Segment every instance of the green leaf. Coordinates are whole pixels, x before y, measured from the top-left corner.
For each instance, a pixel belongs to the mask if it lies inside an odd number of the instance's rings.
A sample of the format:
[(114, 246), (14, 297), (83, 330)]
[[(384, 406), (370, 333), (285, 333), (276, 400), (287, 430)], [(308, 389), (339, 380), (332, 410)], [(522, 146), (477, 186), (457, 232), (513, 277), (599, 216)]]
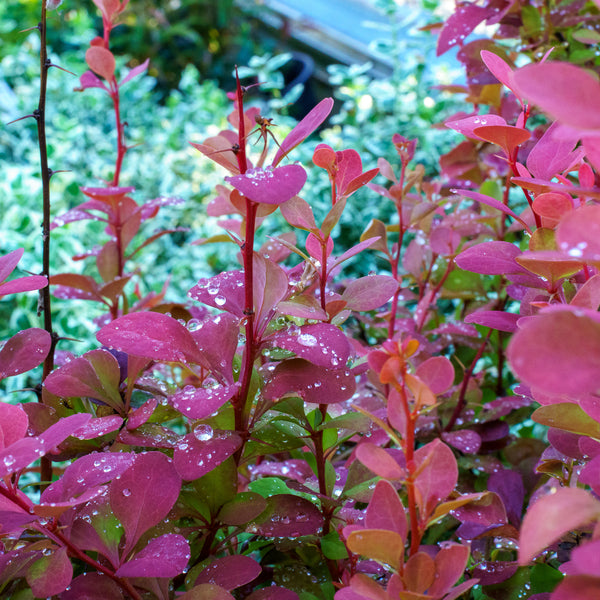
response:
[(348, 554), (345, 545), (340, 539), (339, 534), (335, 531), (333, 531), (321, 538), (321, 549), (325, 557), (332, 560), (342, 560), (348, 558)]
[(572, 403), (561, 403), (542, 406), (533, 412), (531, 417), (534, 421), (543, 425), (560, 429), (573, 433), (600, 439), (600, 424), (584, 412), (579, 405)]
[(265, 477), (252, 482), (248, 485), (249, 489), (265, 498), (279, 494), (289, 494), (290, 491), (282, 479), (275, 477)]

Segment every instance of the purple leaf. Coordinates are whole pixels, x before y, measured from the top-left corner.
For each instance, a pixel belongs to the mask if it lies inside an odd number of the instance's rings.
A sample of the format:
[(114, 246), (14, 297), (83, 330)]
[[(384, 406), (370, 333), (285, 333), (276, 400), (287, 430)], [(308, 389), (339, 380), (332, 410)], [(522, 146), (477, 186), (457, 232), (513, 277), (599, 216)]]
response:
[(190, 419), (203, 419), (215, 412), (235, 395), (239, 388), (239, 383), (230, 385), (207, 388), (196, 388), (189, 385), (170, 396), (168, 400), (171, 405), (182, 414)]
[(151, 398), (138, 408), (130, 412), (128, 415), (126, 426), (129, 431), (137, 428), (147, 422), (154, 412), (158, 404), (158, 400), (155, 398)]
[(440, 56), (456, 45), (463, 45), (465, 38), (484, 20), (490, 15), (490, 8), (477, 6), (475, 3), (465, 2), (458, 4), (452, 15), (446, 21), (438, 39), (436, 55)]
[(0, 380), (4, 378), (26, 372), (40, 364), (48, 354), (51, 344), (51, 336), (47, 331), (37, 328), (32, 328), (21, 331), (8, 340), (0, 350)]
[(279, 494), (267, 497), (267, 508), (259, 517), (246, 527), (246, 531), (267, 537), (296, 537), (316, 534), (323, 525), (323, 516), (314, 504), (304, 498), (289, 494)]
[(120, 566), (115, 574), (119, 577), (156, 577), (173, 578), (185, 571), (190, 557), (190, 550), (188, 542), (181, 534), (165, 534), (151, 540), (147, 545), (130, 560)]
[(201, 584), (196, 586), (184, 594), (178, 597), (178, 600), (235, 600), (235, 597), (226, 590), (219, 586), (212, 584)]
[(120, 586), (113, 580), (98, 572), (89, 572), (78, 576), (71, 583), (68, 590), (62, 592), (59, 600), (123, 600), (124, 596)]
[(447, 432), (443, 432), (441, 437), (444, 442), (466, 454), (476, 454), (480, 449), (482, 441), (478, 433), (468, 429), (464, 429), (462, 430)]
[(214, 469), (237, 451), (241, 445), (241, 439), (236, 433), (227, 431), (214, 431), (210, 425), (199, 424), (193, 433), (184, 436), (176, 446), (174, 454), (174, 466), (181, 477), (185, 480), (189, 481), (197, 479)]
[(204, 364), (204, 360), (190, 332), (174, 318), (160, 313), (149, 311), (131, 313), (118, 318), (103, 327), (96, 335), (97, 339), (105, 346), (112, 347), (130, 354), (167, 362), (189, 362), (197, 364)]
[(502, 331), (511, 333), (517, 330), (517, 322), (521, 316), (519, 315), (502, 311), (496, 311), (478, 310), (466, 316), (463, 322), (470, 323), (474, 323)]
[(79, 458), (66, 468), (61, 478), (51, 484), (42, 494), (40, 500), (46, 504), (59, 502), (80, 496), (89, 488), (93, 488), (106, 483), (119, 476), (133, 464), (136, 455), (133, 453), (117, 452), (91, 453)]
[(200, 279), (197, 284), (189, 290), (188, 295), (191, 298), (209, 306), (226, 311), (240, 318), (245, 318), (244, 311), (245, 296), (244, 285), (244, 273), (241, 271), (228, 271), (219, 274), (208, 279)]
[(73, 567), (70, 559), (67, 554), (67, 547), (57, 548), (49, 554), (43, 556), (31, 565), (27, 570), (26, 579), (35, 597), (40, 598), (52, 596), (65, 590), (71, 582), (73, 575)]
[(89, 70), (80, 75), (80, 88), (74, 91), (82, 90), (80, 91), (90, 88), (100, 88), (104, 89), (108, 92), (108, 89), (101, 79), (90, 70)]
[(233, 590), (251, 582), (261, 574), (262, 570), (260, 564), (250, 557), (243, 555), (232, 555), (214, 559), (207, 567), (201, 571), (195, 582), (195, 585), (206, 583), (215, 584), (229, 591)]
[(29, 421), (26, 413), (20, 405), (13, 405), (5, 402), (0, 402), (0, 448), (6, 448), (22, 438), (26, 435)]
[(455, 262), (460, 268), (464, 270), (482, 274), (498, 274), (517, 273), (523, 270), (514, 259), (521, 254), (521, 250), (516, 246), (508, 242), (498, 241), (492, 241), (478, 244), (467, 249), (462, 252), (456, 257)]
[(144, 62), (131, 69), (125, 77), (119, 84), (119, 87), (122, 86), (133, 78), (147, 70), (149, 63), (149, 59), (146, 59)]
[(512, 76), (515, 88), (521, 95), (560, 122), (575, 129), (588, 131), (600, 129), (600, 110), (597, 99), (600, 95), (600, 84), (595, 76), (583, 69), (572, 64), (547, 61), (540, 64), (531, 64), (515, 71)]
[(489, 491), (497, 493), (503, 502), (506, 509), (509, 522), (518, 527), (520, 523), (521, 519), (525, 491), (522, 477), (519, 472), (506, 469), (502, 469), (491, 474), (488, 480), (487, 487)]
[(292, 130), (281, 143), (273, 162), (274, 167), (293, 149), (297, 146), (320, 126), (331, 112), (334, 103), (332, 98), (325, 98), (314, 107)]
[(148, 452), (137, 455), (134, 463), (119, 478), (112, 481), (110, 487), (110, 505), (115, 515), (122, 523), (126, 538), (126, 544), (121, 556), (126, 556), (133, 548), (142, 534), (165, 518), (177, 500), (181, 486), (181, 480), (174, 467), (172, 461), (160, 452)]
[(473, 570), (473, 577), (479, 579), (480, 585), (492, 585), (500, 583), (507, 580), (515, 574), (518, 568), (517, 562), (512, 561), (483, 561), (475, 566)]
[(385, 304), (394, 294), (399, 286), (398, 282), (391, 276), (383, 275), (368, 275), (368, 276), (356, 279), (349, 283), (342, 294), (342, 299), (347, 302), (346, 308), (350, 310), (361, 311), (373, 310)]
[(486, 527), (508, 523), (505, 507), (499, 496), (494, 493), (485, 493), (484, 498), (477, 499), (465, 505), (458, 507), (452, 511), (452, 515), (463, 523), (476, 524), (482, 525)]
[(564, 534), (600, 519), (600, 502), (588, 492), (579, 488), (557, 488), (554, 493), (543, 497), (529, 508), (523, 520), (520, 533), (519, 566), (525, 566), (540, 552)]
[(299, 600), (299, 596), (294, 592), (288, 589), (278, 586), (271, 586), (253, 591), (245, 600)]
[(521, 329), (516, 332), (509, 343), (507, 354), (512, 370), (523, 383), (551, 395), (565, 394), (576, 397), (583, 394), (596, 392), (600, 387), (600, 360), (600, 323), (584, 315), (580, 316), (570, 311), (542, 313), (525, 323)]
[(36, 438), (29, 437), (20, 439), (7, 448), (0, 452), (0, 477), (20, 471), (39, 458), (43, 453), (41, 442)]
[(284, 203), (300, 192), (306, 181), (307, 175), (303, 167), (293, 164), (275, 168), (260, 168), (250, 169), (244, 174), (227, 177), (224, 179), (246, 197), (255, 202), (260, 203), (276, 205)]
[(460, 189), (452, 189), (452, 193), (458, 194), (462, 196), (465, 196), (483, 204), (497, 209), (513, 218), (524, 226), (529, 232), (531, 228), (513, 211), (503, 203), (487, 195), (468, 190)]
[(118, 415), (108, 415), (104, 417), (91, 418), (86, 425), (76, 431), (73, 435), (79, 439), (84, 440), (94, 439), (112, 432), (119, 430), (123, 423), (123, 418)]
[(305, 359), (318, 366), (329, 368), (336, 368), (346, 364), (350, 354), (350, 344), (344, 333), (337, 326), (327, 323), (320, 323), (312, 325), (306, 325), (299, 328), (291, 328), (277, 332), (272, 338), (272, 345), (295, 353), (297, 357)]
[(396, 490), (388, 481), (381, 480), (377, 482), (375, 490), (367, 508), (365, 520), (365, 527), (369, 529), (385, 529), (396, 532), (406, 541), (408, 527), (406, 513), (405, 509)]
[(356, 388), (356, 383), (354, 377), (348, 369), (329, 369), (315, 365), (302, 359), (298, 358), (283, 361), (277, 365), (263, 391), (263, 397), (270, 400), (276, 400), (295, 392), (307, 402), (327, 404), (341, 402), (352, 397)]

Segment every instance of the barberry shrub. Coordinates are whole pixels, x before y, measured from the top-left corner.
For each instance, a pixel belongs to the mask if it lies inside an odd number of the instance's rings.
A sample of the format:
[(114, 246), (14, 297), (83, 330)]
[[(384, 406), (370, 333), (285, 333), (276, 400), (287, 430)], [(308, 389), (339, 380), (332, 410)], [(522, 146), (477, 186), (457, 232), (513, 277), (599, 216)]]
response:
[[(40, 295), (45, 327), (16, 332), (0, 350), (0, 380), (45, 365), (34, 403), (26, 390), (0, 404), (0, 591), (4, 597), (78, 599), (374, 599), (597, 598), (600, 588), (596, 556), (600, 510), (598, 498), (600, 326), (598, 169), (600, 164), (599, 82), (587, 70), (543, 56), (518, 70), (490, 40), (475, 52), (461, 41), (481, 20), (500, 22), (513, 13), (495, 6), (460, 5), (441, 31), (440, 50), (459, 43), (485, 82), (468, 81), (469, 99), (478, 107), (489, 101), (489, 111), (453, 116), (445, 124), (468, 138), (441, 159), (441, 179), (429, 182), (414, 159), (415, 143), (396, 132), (392, 139), (397, 154), (365, 170), (358, 152), (310, 141), (334, 108), (326, 97), (280, 141), (273, 129), (273, 119), (249, 104), (249, 92), (236, 77), (228, 129), (191, 145), (227, 172), (206, 210), (224, 231), (207, 242), (230, 243), (238, 250), (240, 268), (200, 279), (179, 302), (165, 302), (164, 293), (141, 295), (135, 262), (151, 242), (171, 231), (147, 232), (146, 224), (170, 198), (138, 203), (119, 177), (128, 148), (122, 116), (123, 86), (145, 70), (147, 62), (119, 75), (109, 39), (129, 0), (93, 0), (102, 15), (103, 33), (91, 41), (79, 87), (87, 93), (107, 93), (114, 108), (117, 144), (113, 178), (102, 186), (82, 186), (83, 203), (53, 220), (44, 237), (46, 253), (52, 229), (83, 219), (105, 223), (105, 240), (86, 254), (97, 274), (44, 273), (9, 280), (23, 253), (20, 249), (0, 256), (0, 296), (49, 289), (58, 301), (84, 300), (99, 303), (104, 311), (94, 332), (95, 348), (80, 355), (62, 352), (60, 332), (53, 331), (49, 299)], [(374, 202), (392, 202), (395, 217), (388, 223), (375, 218), (347, 251), (336, 250), (337, 225), (360, 188), (368, 188)], [(328, 212), (316, 215), (306, 169), (317, 169), (329, 182)], [(374, 251), (381, 271), (356, 278), (344, 277), (345, 262)], [(289, 227), (276, 236), (263, 237), (260, 225), (278, 210)], [(294, 150), (301, 144), (313, 146), (312, 165), (294, 163)], [(49, 211), (50, 172), (45, 168), (44, 210)], [(40, 109), (35, 113), (44, 157), (45, 132)], [(47, 12), (59, 3), (46, 3), (39, 28), (44, 40)], [(534, 435), (547, 425), (547, 443)], [(51, 64), (42, 59), (42, 84)], [(536, 107), (549, 121), (533, 120)]]

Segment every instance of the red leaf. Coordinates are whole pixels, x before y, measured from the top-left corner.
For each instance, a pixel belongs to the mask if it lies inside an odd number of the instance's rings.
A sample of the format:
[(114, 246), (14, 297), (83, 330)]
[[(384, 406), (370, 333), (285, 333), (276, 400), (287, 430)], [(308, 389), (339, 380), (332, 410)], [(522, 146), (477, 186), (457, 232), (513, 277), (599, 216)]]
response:
[(566, 533), (598, 520), (600, 516), (600, 502), (588, 492), (579, 488), (559, 488), (552, 494), (542, 497), (527, 511), (522, 524), (520, 533), (519, 566), (525, 566), (540, 552)]
[(124, 596), (120, 586), (111, 579), (98, 572), (90, 572), (77, 576), (71, 583), (68, 590), (63, 591), (60, 596), (61, 600), (108, 600), (123, 600)]
[(505, 125), (490, 125), (475, 128), (474, 133), (480, 138), (495, 144), (501, 147), (507, 157), (510, 157), (515, 149), (526, 141), (531, 137), (531, 133), (523, 128)]
[(242, 271), (229, 271), (220, 273), (213, 277), (200, 279), (197, 284), (189, 290), (188, 295), (193, 299), (218, 309), (226, 311), (240, 318), (244, 318), (245, 293), (244, 290), (244, 275)]
[(403, 480), (406, 476), (406, 472), (386, 450), (370, 442), (363, 442), (356, 447), (356, 455), (357, 459), (375, 474), (386, 479), (397, 480)]
[(71, 582), (73, 575), (73, 569), (70, 558), (67, 555), (67, 547), (62, 547), (56, 549), (49, 554), (43, 556), (31, 565), (27, 570), (26, 579), (35, 597), (39, 598), (52, 596), (65, 590)]
[(275, 168), (261, 168), (249, 169), (246, 173), (225, 178), (231, 185), (245, 196), (255, 202), (269, 204), (283, 204), (299, 193), (306, 181), (307, 175), (305, 170), (299, 165), (293, 164)]
[[(548, 228), (553, 228), (557, 226), (565, 215), (573, 210), (573, 202), (570, 196), (564, 193), (552, 192), (547, 192), (538, 195), (533, 201), (532, 210), (542, 218), (542, 226)], [(548, 178), (553, 178), (553, 175)]]
[(167, 315), (150, 311), (131, 313), (118, 318), (103, 327), (96, 335), (97, 339), (105, 346), (112, 347), (130, 354), (167, 362), (189, 362), (197, 364), (204, 364), (204, 360), (190, 332), (175, 319)]
[(273, 162), (274, 167), (293, 149), (297, 146), (320, 126), (327, 117), (331, 111), (334, 103), (332, 98), (325, 98), (314, 107), (292, 130), (281, 143)]
[(435, 395), (440, 394), (448, 390), (454, 381), (454, 368), (448, 358), (441, 357), (432, 357), (426, 360), (418, 366), (415, 373), (430, 389)]
[(156, 577), (173, 578), (185, 571), (190, 557), (190, 550), (188, 542), (182, 535), (174, 534), (165, 534), (156, 538), (151, 539), (147, 545), (130, 560), (120, 566), (115, 574), (119, 577)]
[(561, 581), (552, 593), (551, 600), (572, 600), (576, 598), (578, 600), (597, 600), (600, 595), (600, 578), (596, 576), (584, 575), (570, 575)]
[(4, 378), (26, 372), (40, 364), (45, 358), (50, 350), (51, 342), (51, 337), (49, 333), (44, 330), (37, 328), (31, 328), (19, 332), (9, 339), (0, 350), (0, 380)]
[(92, 46), (86, 51), (85, 60), (92, 71), (109, 82), (114, 76), (115, 69), (116, 65), (114, 55), (106, 48), (98, 46)]
[(148, 452), (137, 455), (135, 462), (119, 478), (112, 481), (110, 487), (110, 505), (115, 515), (122, 523), (126, 538), (126, 544), (121, 556), (127, 556), (133, 548), (142, 534), (165, 518), (177, 500), (181, 486), (181, 479), (175, 470), (172, 461), (160, 452)]
[(294, 227), (306, 230), (314, 233), (318, 232), (318, 228), (315, 222), (313, 212), (310, 206), (306, 201), (296, 195), (286, 202), (280, 205), (280, 210), (285, 220)]
[(250, 583), (260, 575), (262, 571), (260, 564), (250, 557), (243, 555), (233, 555), (217, 558), (201, 571), (194, 585), (205, 583), (215, 584), (229, 591), (233, 590), (243, 585)]
[(28, 416), (20, 405), (14, 405), (3, 402), (0, 405), (0, 448), (6, 448), (25, 436), (28, 428)]
[(177, 445), (174, 454), (174, 466), (181, 477), (185, 480), (189, 481), (197, 479), (210, 472), (235, 453), (241, 445), (241, 439), (236, 433), (227, 431), (213, 431), (209, 425), (199, 425), (194, 432), (183, 437)]
[(328, 369), (313, 364), (303, 359), (297, 358), (283, 361), (277, 365), (263, 391), (263, 397), (272, 400), (277, 400), (291, 393), (298, 393), (306, 402), (327, 404), (341, 402), (352, 397), (356, 388), (356, 383), (354, 377), (348, 369)]

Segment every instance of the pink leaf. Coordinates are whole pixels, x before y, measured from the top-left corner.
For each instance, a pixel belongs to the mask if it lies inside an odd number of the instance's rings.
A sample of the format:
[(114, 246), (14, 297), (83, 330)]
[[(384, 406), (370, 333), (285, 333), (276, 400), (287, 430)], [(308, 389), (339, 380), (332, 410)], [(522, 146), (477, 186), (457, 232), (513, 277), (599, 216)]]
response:
[(0, 448), (6, 448), (25, 436), (28, 428), (28, 416), (20, 405), (14, 405), (3, 402), (0, 405)]
[(131, 559), (119, 567), (115, 574), (119, 577), (156, 577), (173, 578), (185, 571), (190, 557), (190, 550), (188, 542), (181, 534), (165, 534), (151, 540), (147, 545)]
[(403, 480), (406, 476), (406, 472), (386, 450), (370, 442), (363, 442), (356, 447), (356, 456), (358, 460), (375, 474), (386, 479), (397, 480)]
[(84, 440), (94, 439), (120, 429), (123, 424), (123, 418), (118, 415), (106, 415), (108, 416), (89, 419), (91, 420), (86, 425), (76, 431), (73, 435), (79, 439)]
[(597, 520), (600, 518), (600, 502), (587, 491), (577, 488), (559, 488), (552, 494), (543, 497), (528, 509), (523, 521), (520, 532), (519, 565), (524, 567), (539, 553), (567, 532), (577, 529)]
[(600, 595), (600, 579), (595, 573), (594, 576), (586, 575), (572, 575), (562, 580), (552, 593), (551, 600), (583, 600), (597, 600)]
[(496, 54), (487, 50), (482, 50), (480, 54), (483, 61), (486, 66), (496, 79), (505, 86), (513, 91), (511, 85), (512, 84), (511, 77), (513, 70), (502, 58)]
[(436, 577), (434, 582), (428, 591), (428, 596), (434, 597), (443, 595), (449, 592), (452, 587), (462, 575), (466, 566), (470, 553), (468, 547), (461, 544), (451, 543), (446, 543), (439, 551), (435, 557), (434, 561), (435, 563)]
[(89, 70), (83, 73), (80, 77), (80, 88), (76, 88), (75, 91), (82, 91), (89, 88), (101, 88), (108, 91), (107, 87), (99, 77)]
[(454, 121), (448, 121), (444, 124), (448, 127), (453, 129), (467, 137), (474, 139), (482, 139), (474, 133), (475, 129), (483, 126), (492, 125), (507, 125), (505, 119), (497, 115), (491, 114), (473, 116)]
[(175, 470), (171, 460), (159, 452), (146, 452), (138, 455), (132, 465), (119, 478), (112, 481), (110, 487), (110, 505), (115, 515), (122, 523), (126, 538), (126, 544), (121, 556), (126, 556), (133, 548), (142, 534), (165, 518), (177, 500), (181, 486), (181, 479)]
[(71, 561), (67, 554), (67, 547), (62, 547), (56, 549), (48, 555), (44, 555), (30, 566), (27, 571), (26, 579), (34, 596), (38, 598), (53, 596), (65, 590), (71, 582), (73, 575), (73, 569)]
[(261, 331), (271, 318), (275, 307), (288, 293), (288, 279), (286, 273), (281, 267), (271, 260), (266, 258), (259, 254), (255, 253), (253, 260), (254, 296), (253, 301), (255, 313), (255, 327), (257, 331)]
[(368, 276), (352, 280), (346, 287), (342, 295), (342, 300), (346, 301), (346, 308), (350, 310), (360, 311), (373, 310), (383, 305), (392, 297), (399, 287), (398, 283), (393, 277), (385, 275), (368, 275)]
[(299, 596), (294, 592), (288, 589), (278, 586), (271, 586), (257, 590), (256, 590), (247, 596), (246, 600), (299, 600)]
[(338, 257), (334, 259), (333, 263), (329, 267), (330, 270), (363, 251), (368, 248), (374, 244), (380, 239), (379, 236), (375, 236), (358, 243)]
[(600, 354), (600, 323), (585, 316), (579, 316), (574, 312), (567, 310), (553, 313), (542, 313), (525, 323), (521, 329), (515, 333), (509, 344), (507, 352), (509, 361), (513, 371), (525, 384), (552, 395), (566, 394), (577, 397), (582, 394), (593, 393), (600, 389), (600, 363), (597, 358)]
[(365, 526), (369, 529), (386, 529), (397, 532), (405, 541), (406, 540), (408, 528), (406, 513), (405, 509), (396, 490), (388, 481), (381, 480), (377, 482), (375, 490), (367, 508), (365, 519)]
[(10, 294), (29, 291), (38, 290), (47, 286), (48, 284), (47, 278), (43, 276), (26, 276), (9, 281), (0, 283), (0, 297)]
[(261, 574), (262, 570), (260, 564), (250, 557), (243, 555), (233, 555), (215, 559), (206, 567), (201, 571), (195, 582), (195, 586), (204, 583), (209, 583), (217, 585), (229, 591), (233, 590), (251, 582)]
[(346, 365), (350, 352), (350, 347), (347, 337), (337, 326), (327, 323), (321, 323), (312, 325), (306, 325), (299, 328), (289, 329), (278, 332), (272, 337), (272, 343), (276, 346), (295, 353), (299, 358), (303, 358), (318, 366), (334, 368)]
[(147, 70), (149, 63), (149, 59), (146, 59), (144, 62), (131, 69), (124, 79), (119, 83), (119, 87), (123, 85), (135, 77)]
[(294, 393), (302, 397), (306, 402), (327, 404), (341, 402), (350, 398), (356, 389), (356, 384), (353, 374), (347, 369), (329, 369), (315, 365), (303, 359), (297, 358), (283, 361), (277, 365), (263, 391), (263, 397), (272, 400), (278, 400), (287, 395)]
[(600, 260), (600, 205), (585, 205), (564, 216), (561, 221), (556, 231), (556, 237), (560, 250), (576, 258), (580, 257), (595, 260)]
[(448, 446), (439, 440), (435, 440), (418, 449), (415, 453), (415, 460), (418, 474), (415, 479), (415, 484), (418, 492), (421, 515), (430, 514), (440, 500), (444, 500), (455, 488), (458, 478), (458, 467), (454, 455)]
[(241, 439), (235, 432), (221, 431), (215, 431), (208, 425), (201, 424), (190, 434), (184, 436), (176, 446), (174, 454), (174, 464), (177, 471), (183, 479), (189, 481), (197, 479), (210, 472), (236, 452), (241, 445)]
[(42, 329), (36, 328), (32, 328), (21, 331), (8, 340), (0, 350), (0, 380), (4, 378), (26, 372), (40, 364), (48, 354), (51, 344), (51, 337), (49, 333)]
[(116, 65), (114, 55), (106, 48), (98, 46), (92, 46), (86, 51), (85, 60), (92, 71), (109, 82), (114, 76), (115, 69)]
[(454, 368), (448, 358), (441, 357), (432, 357), (426, 360), (417, 367), (416, 374), (430, 389), (435, 394), (440, 394), (448, 390), (454, 382)]
[(280, 205), (280, 210), (285, 220), (294, 227), (306, 230), (314, 233), (318, 231), (318, 228), (315, 222), (313, 212), (310, 206), (306, 201), (299, 197), (295, 196), (286, 202)]
[(246, 531), (267, 537), (296, 537), (316, 534), (323, 523), (323, 516), (317, 507), (312, 503), (304, 498), (289, 494), (277, 494), (267, 498), (267, 509), (246, 527)]
[(325, 98), (310, 111), (292, 130), (281, 143), (273, 162), (274, 167), (293, 149), (297, 146), (320, 126), (331, 112), (334, 103), (332, 98)]
[(23, 256), (24, 250), (23, 248), (20, 248), (0, 257), (0, 282), (1, 282), (8, 278), (8, 277), (16, 267), (22, 256)]
[(526, 164), (527, 168), (534, 177), (550, 181), (556, 175), (574, 166), (582, 157), (582, 151), (573, 151), (580, 137), (578, 131), (565, 127), (561, 127), (556, 121), (547, 130), (528, 155)]
[(299, 165), (293, 164), (275, 168), (261, 168), (249, 169), (246, 173), (225, 178), (232, 186), (254, 202), (277, 205), (286, 202), (299, 193), (306, 181), (307, 175), (305, 170)]
[(166, 362), (189, 362), (203, 365), (204, 360), (190, 332), (175, 319), (167, 315), (150, 311), (131, 313), (120, 317), (106, 325), (97, 333), (96, 337), (104, 346), (116, 348), (127, 353)]
[(531, 64), (517, 70), (513, 74), (513, 81), (520, 94), (559, 121), (564, 124), (579, 130), (600, 130), (600, 109), (597, 100), (600, 95), (600, 84), (595, 76), (583, 69), (568, 63), (562, 63), (549, 61), (542, 64)]
[(453, 13), (447, 20), (439, 36), (437, 46), (436, 55), (440, 56), (456, 45), (463, 45), (465, 38), (484, 20), (490, 15), (490, 8), (477, 6), (476, 3), (464, 2), (457, 5)]
[(573, 202), (570, 196), (567, 194), (555, 192), (545, 192), (537, 195), (533, 202), (532, 208), (535, 213), (542, 217), (542, 226), (548, 228), (555, 228), (561, 221), (565, 215), (573, 210)]
[(220, 408), (235, 395), (239, 387), (239, 383), (229, 385), (206, 388), (196, 388), (192, 386), (186, 386), (169, 397), (169, 403), (183, 415), (190, 419), (203, 419), (209, 416)]
[(511, 333), (517, 330), (517, 322), (521, 315), (519, 315), (502, 311), (496, 311), (478, 310), (466, 316), (464, 320), (465, 323), (474, 323), (502, 331)]
[(463, 270), (484, 274), (498, 274), (517, 273), (523, 270), (514, 259), (521, 254), (521, 250), (515, 245), (508, 242), (498, 241), (492, 241), (478, 244), (467, 249), (457, 256), (455, 260), (456, 264)]
[(132, 430), (147, 422), (154, 412), (154, 411), (158, 405), (158, 400), (155, 398), (151, 398), (144, 403), (143, 405), (136, 409), (131, 411), (128, 415), (126, 426), (128, 430)]
[(593, 276), (581, 286), (571, 301), (571, 306), (577, 306), (597, 311), (600, 306), (600, 273)]

